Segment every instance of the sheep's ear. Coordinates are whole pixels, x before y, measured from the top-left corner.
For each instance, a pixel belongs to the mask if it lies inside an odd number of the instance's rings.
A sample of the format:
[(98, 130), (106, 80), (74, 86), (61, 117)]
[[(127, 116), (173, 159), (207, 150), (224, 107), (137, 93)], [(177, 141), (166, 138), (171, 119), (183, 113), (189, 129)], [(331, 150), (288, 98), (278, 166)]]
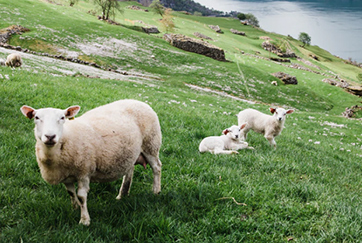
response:
[(275, 108), (269, 108), (271, 113), (274, 114), (276, 110)]
[(23, 105), (20, 109), (23, 115), (30, 119), (34, 118), (36, 110), (33, 108), (29, 106), (24, 105), (24, 107)]
[(286, 114), (290, 114), (294, 112), (294, 110), (290, 109), (286, 112)]
[(66, 109), (64, 115), (65, 113), (66, 118), (72, 118), (79, 112), (80, 108), (80, 106), (73, 106), (69, 107)]
[(240, 130), (242, 130), (244, 128), (246, 128), (244, 127), (248, 124), (246, 123), (245, 123), (240, 126)]
[(229, 129), (225, 129), (223, 132), (224, 135), (226, 135), (231, 131)]

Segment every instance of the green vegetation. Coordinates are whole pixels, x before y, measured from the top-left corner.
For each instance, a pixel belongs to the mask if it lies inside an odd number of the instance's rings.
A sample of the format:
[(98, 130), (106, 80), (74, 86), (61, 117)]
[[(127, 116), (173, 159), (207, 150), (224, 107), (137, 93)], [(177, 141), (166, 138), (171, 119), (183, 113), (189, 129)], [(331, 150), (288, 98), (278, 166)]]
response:
[(311, 37), (306, 33), (305, 32), (301, 32), (299, 35), (298, 40), (302, 42), (303, 44), (303, 48), (306, 45), (310, 45), (311, 41)]
[[(80, 1), (71, 8), (68, 0), (52, 0), (56, 5), (40, 0), (0, 1), (0, 29), (19, 23), (32, 31), (11, 37), (10, 44), (40, 52), (51, 52), (55, 54), (79, 53), (82, 60), (93, 61), (104, 67), (140, 74), (136, 77), (124, 76), (126, 81), (115, 79), (101, 79), (88, 73), (64, 72), (65, 66), (24, 55), (24, 67), (16, 69), (0, 66), (0, 162), (0, 242), (253, 242), (360, 242), (362, 235), (362, 170), (361, 161), (362, 129), (360, 120), (346, 119), (341, 116), (345, 108), (360, 104), (361, 99), (340, 88), (321, 82), (324, 78), (337, 75), (353, 85), (361, 85), (358, 75), (362, 69), (348, 64), (315, 45), (300, 47), (301, 41), (240, 24), (238, 19), (203, 17), (173, 12), (174, 31), (193, 37), (195, 31), (211, 37), (211, 43), (224, 49), (229, 62), (219, 62), (209, 58), (175, 48), (161, 38), (163, 34), (149, 35), (140, 31), (141, 26), (161, 26), (158, 16), (148, 12), (128, 9), (126, 5), (136, 5), (146, 9), (135, 2), (118, 2), (124, 11), (114, 18), (121, 25), (111, 25), (89, 13), (96, 7), (90, 2)], [(81, 114), (95, 107), (126, 97), (149, 103), (159, 115), (163, 136), (160, 158), (163, 164), (161, 195), (152, 195), (152, 170), (136, 167), (130, 195), (119, 201), (115, 199), (122, 181), (100, 184), (92, 183), (88, 198), (88, 208), (92, 219), (90, 227), (79, 226), (79, 212), (72, 209), (69, 197), (63, 185), (49, 185), (41, 178), (34, 151), (33, 122), (24, 118), (19, 109), (24, 103), (36, 108), (45, 107), (65, 108), (76, 104), (81, 106)], [(267, 113), (270, 106), (280, 106), (297, 110), (287, 118), (283, 132), (276, 140), (278, 148), (274, 151), (263, 136), (250, 132), (247, 140), (256, 150), (242, 150), (238, 155), (220, 156), (198, 153), (198, 145), (204, 137), (221, 134), (222, 130), (238, 122), (235, 115), (242, 109), (253, 108)], [(278, 57), (260, 48), (265, 36), (291, 48), (303, 60), (291, 59), (293, 63), (305, 66), (316, 72), (296, 69), (260, 58)], [(280, 70), (298, 78), (298, 85), (287, 86), (270, 74)], [(208, 28), (210, 24), (219, 25), (225, 34), (219, 34)], [(192, 85), (214, 91), (214, 93), (195, 90), (186, 85)], [(231, 34), (230, 28), (245, 32), (246, 36)], [(0, 48), (0, 59), (8, 55)], [(240, 99), (252, 100), (255, 104), (240, 101)], [(278, 81), (278, 86), (271, 85), (271, 81)], [(319, 62), (309, 56), (317, 55)], [(246, 205), (238, 205), (231, 198)], [(87, 73), (94, 78), (86, 78)]]

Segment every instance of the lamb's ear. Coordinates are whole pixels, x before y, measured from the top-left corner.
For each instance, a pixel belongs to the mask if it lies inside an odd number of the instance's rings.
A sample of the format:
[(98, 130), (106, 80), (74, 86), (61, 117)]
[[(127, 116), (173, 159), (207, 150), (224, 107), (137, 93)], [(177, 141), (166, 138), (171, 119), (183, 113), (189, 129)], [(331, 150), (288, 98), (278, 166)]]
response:
[(240, 126), (240, 130), (242, 130), (244, 128), (246, 128), (244, 127), (248, 124), (246, 123), (245, 123)]
[(20, 109), (23, 115), (30, 119), (34, 118), (36, 110), (33, 108), (29, 106), (23, 105)]
[(286, 114), (290, 114), (294, 112), (294, 110), (290, 109), (286, 112)]
[(64, 115), (65, 113), (66, 118), (72, 118), (79, 112), (80, 108), (80, 106), (73, 106), (69, 107), (66, 109)]
[(275, 108), (269, 108), (271, 113), (274, 114), (276, 110)]
[(224, 135), (226, 135), (231, 131), (229, 129), (225, 129), (223, 132)]

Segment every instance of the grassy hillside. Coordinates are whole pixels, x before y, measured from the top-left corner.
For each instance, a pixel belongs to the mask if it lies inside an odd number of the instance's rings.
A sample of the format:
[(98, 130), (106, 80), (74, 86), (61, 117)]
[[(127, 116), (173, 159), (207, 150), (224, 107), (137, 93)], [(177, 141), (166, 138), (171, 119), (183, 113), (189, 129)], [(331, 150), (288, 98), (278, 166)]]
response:
[[(140, 31), (140, 26), (160, 26), (160, 17), (152, 13), (127, 9), (125, 5), (138, 3), (132, 2), (123, 3), (125, 11), (114, 19), (122, 25), (116, 26), (103, 22), (87, 12), (95, 9), (92, 4), (80, 1), (78, 5), (70, 7), (62, 0), (47, 1), (35, 0), (11, 1), (0, 0), (0, 29), (19, 23), (32, 31), (11, 37), (10, 44), (36, 51), (54, 54), (77, 55), (79, 59), (95, 62), (101, 66), (143, 75), (148, 78), (101, 79), (84, 77), (89, 73), (79, 73), (65, 69), (64, 65), (48, 62), (23, 54), (24, 66), (17, 69), (0, 66), (0, 156), (2, 163), (0, 170), (0, 242), (282, 242), (360, 242), (362, 234), (361, 180), (362, 132), (360, 120), (346, 119), (341, 116), (346, 107), (360, 104), (361, 99), (337, 87), (321, 82), (326, 76), (281, 65), (255, 56), (256, 51), (260, 52), (259, 57), (269, 57), (269, 53), (262, 49), (260, 36), (268, 36), (276, 42), (288, 41), (297, 55), (319, 67), (310, 69), (324, 73), (338, 75), (351, 83), (358, 84), (357, 76), (361, 70), (344, 62), (316, 46), (301, 48), (298, 41), (243, 25), (233, 19), (197, 17), (174, 12), (175, 31), (192, 37), (195, 31), (214, 38), (211, 43), (225, 49), (228, 62), (221, 62), (172, 47), (158, 35), (148, 35)], [(122, 181), (100, 184), (92, 183), (88, 198), (88, 209), (92, 220), (89, 228), (78, 224), (80, 212), (72, 209), (68, 194), (63, 185), (51, 186), (41, 178), (34, 153), (33, 123), (21, 114), (19, 108), (25, 104), (36, 108), (45, 107), (65, 108), (77, 104), (81, 106), (81, 114), (98, 106), (126, 97), (149, 103), (159, 115), (163, 136), (160, 158), (163, 164), (161, 195), (152, 195), (152, 171), (137, 165), (130, 196), (119, 201), (115, 200)], [(235, 116), (240, 110), (251, 107), (267, 113), (270, 106), (293, 107), (296, 111), (287, 118), (283, 132), (276, 140), (278, 148), (274, 151), (260, 134), (249, 132), (248, 143), (256, 149), (241, 151), (239, 155), (219, 156), (198, 153), (198, 145), (205, 136), (220, 135), (222, 130), (238, 122)], [(298, 78), (298, 85), (286, 86), (270, 74), (281, 70)], [(208, 24), (219, 25), (225, 34), (218, 34), (209, 29)], [(185, 84), (189, 84), (219, 92), (196, 91)], [(230, 28), (246, 32), (247, 36), (232, 35)], [(0, 48), (0, 58), (6, 58), (7, 50)], [(318, 55), (320, 62), (310, 58), (309, 54)], [(293, 63), (307, 66), (302, 62), (292, 58)], [(274, 80), (278, 81), (278, 87), (270, 84)], [(231, 198), (246, 205), (237, 205)], [(244, 99), (254, 103), (241, 102)]]

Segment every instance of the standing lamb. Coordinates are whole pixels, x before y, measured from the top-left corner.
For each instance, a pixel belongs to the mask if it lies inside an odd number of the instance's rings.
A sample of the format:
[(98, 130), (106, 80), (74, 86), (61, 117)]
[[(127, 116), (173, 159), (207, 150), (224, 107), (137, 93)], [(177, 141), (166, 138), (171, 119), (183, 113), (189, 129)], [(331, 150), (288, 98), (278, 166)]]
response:
[(294, 112), (294, 110), (286, 110), (282, 108), (270, 108), (270, 112), (274, 115), (270, 116), (253, 109), (246, 109), (242, 111), (238, 114), (238, 123), (239, 125), (247, 122), (247, 126), (241, 132), (240, 134), (242, 142), (246, 140), (247, 134), (250, 130), (263, 134), (265, 138), (269, 141), (270, 145), (276, 149), (276, 143), (274, 139), (277, 136), (281, 133), (284, 127), (285, 120), (286, 114), (290, 114)]
[(224, 130), (223, 135), (219, 136), (213, 136), (204, 138), (201, 142), (199, 146), (199, 151), (202, 152), (209, 152), (215, 154), (238, 154), (237, 150), (244, 149), (246, 148), (253, 149), (252, 147), (249, 147), (247, 142), (239, 141), (239, 137), (240, 131), (247, 125), (245, 124), (240, 125), (242, 126), (238, 126), (234, 125), (229, 128)]
[[(51, 184), (64, 183), (71, 197), (72, 204), (75, 208), (79, 205), (81, 209), (81, 215), (80, 224), (90, 225), (90, 218), (87, 208), (87, 196), (90, 182), (108, 182), (116, 180), (123, 176), (123, 181), (117, 199), (128, 194), (131, 186), (135, 164), (149, 164), (152, 168), (154, 177), (153, 184), (153, 193), (158, 194), (161, 189), (161, 162), (158, 157), (161, 144), (161, 129), (157, 115), (150, 106), (142, 102), (134, 100), (120, 100), (94, 109), (73, 120), (65, 120), (74, 117), (80, 110), (80, 106), (72, 106), (64, 110), (52, 108), (34, 109), (28, 106), (21, 106), (21, 112), (30, 119), (35, 119), (36, 154), (37, 160), (43, 179)], [(77, 193), (74, 186), (75, 182), (79, 183)]]
[(16, 53), (11, 53), (13, 54), (8, 55), (6, 60), (5, 63), (6, 66), (15, 67), (20, 67), (22, 64), (22, 60), (20, 54)]

